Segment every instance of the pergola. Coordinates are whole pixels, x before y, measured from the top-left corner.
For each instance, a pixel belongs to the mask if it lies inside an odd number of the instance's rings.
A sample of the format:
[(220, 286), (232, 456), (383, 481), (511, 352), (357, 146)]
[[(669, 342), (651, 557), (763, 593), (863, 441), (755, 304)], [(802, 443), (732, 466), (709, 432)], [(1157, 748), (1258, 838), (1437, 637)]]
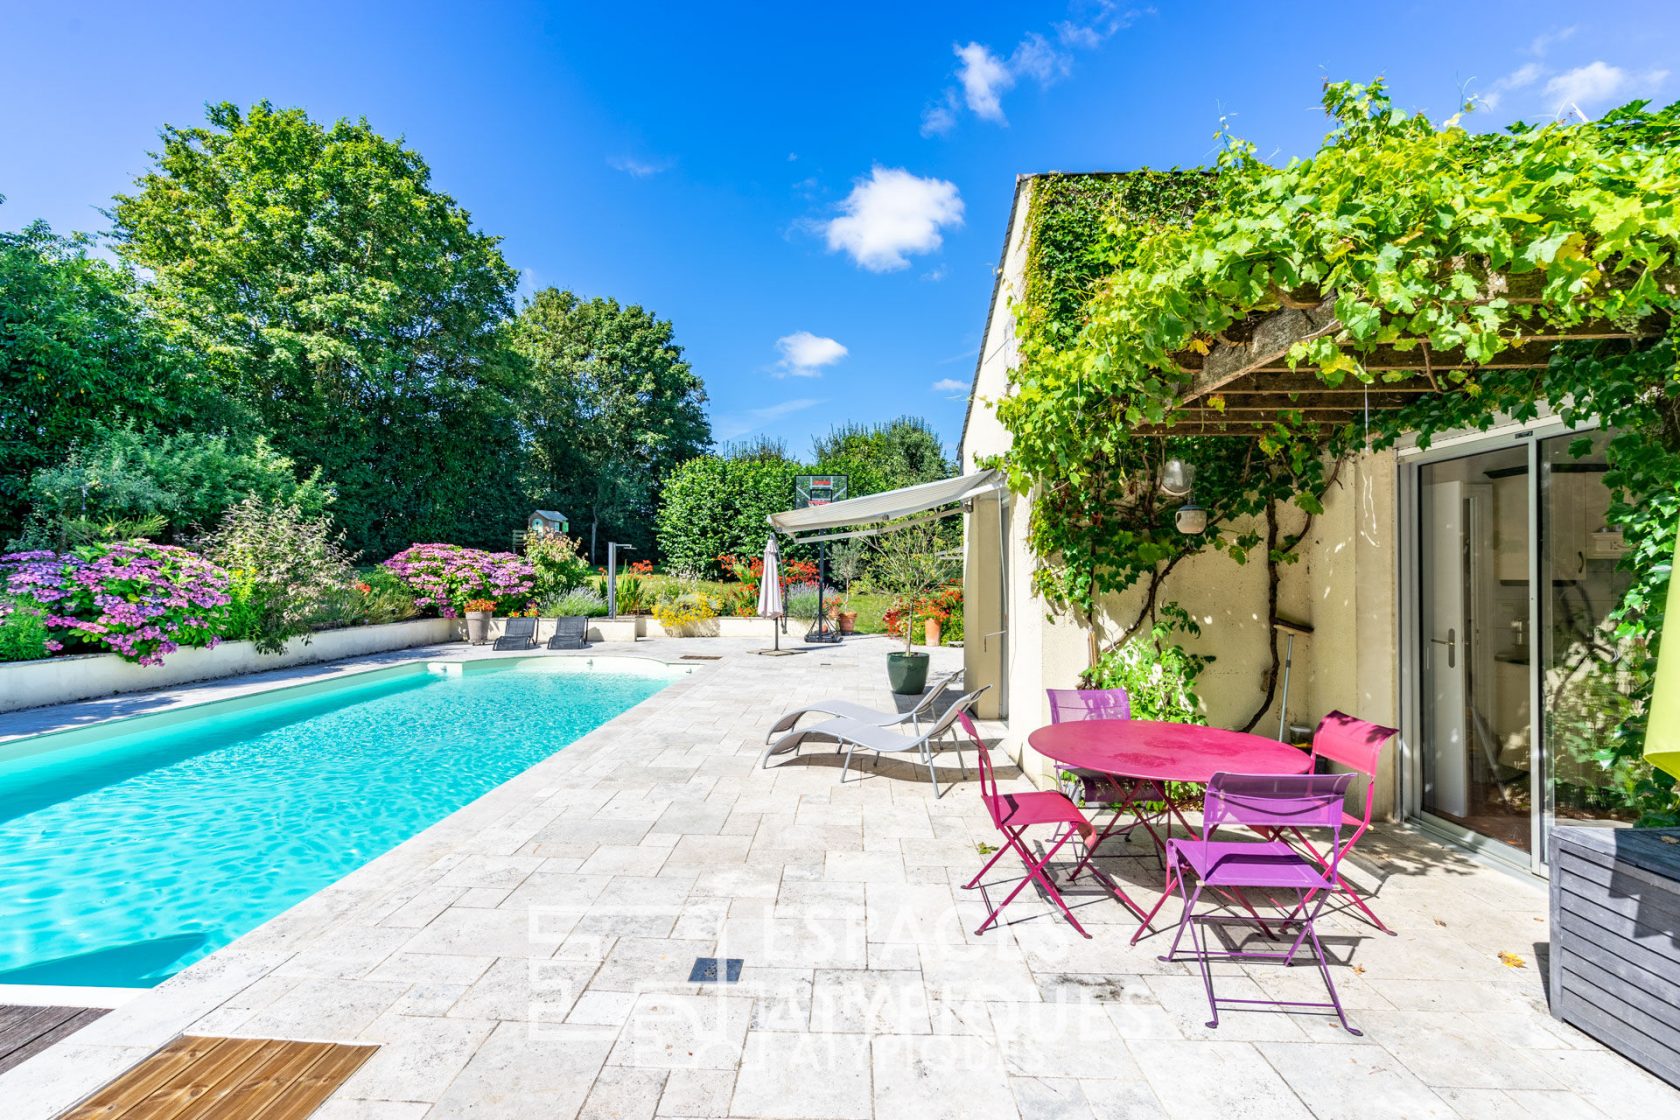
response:
[[(1297, 412), (1307, 421), (1335, 424), (1353, 421), (1370, 411), (1398, 408), (1424, 394), (1458, 391), (1480, 371), (1544, 368), (1558, 343), (1590, 340), (1635, 342), (1661, 334), (1662, 327), (1651, 319), (1631, 328), (1602, 321), (1563, 328), (1542, 324), (1488, 362), (1471, 362), (1461, 350), (1439, 350), (1421, 338), (1408, 348), (1383, 345), (1364, 357), (1365, 368), (1376, 377), (1369, 385), (1349, 376), (1340, 386), (1327, 385), (1309, 364), (1291, 368), (1287, 358), (1293, 345), (1340, 331), (1332, 297), (1254, 314), (1221, 333), (1205, 355), (1189, 349), (1174, 356), (1191, 379), (1175, 407), (1171, 424), (1139, 426), (1139, 434), (1256, 436), (1264, 433), (1282, 412)], [(1511, 303), (1538, 302), (1537, 296), (1504, 295)]]

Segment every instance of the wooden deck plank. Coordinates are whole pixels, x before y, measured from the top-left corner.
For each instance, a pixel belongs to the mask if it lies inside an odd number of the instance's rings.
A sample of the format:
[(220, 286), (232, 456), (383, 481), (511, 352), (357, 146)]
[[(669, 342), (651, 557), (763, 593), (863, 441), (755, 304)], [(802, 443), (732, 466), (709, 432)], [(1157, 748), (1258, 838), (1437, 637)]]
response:
[(251, 1118), (270, 1100), (292, 1082), (303, 1076), (331, 1048), (330, 1044), (286, 1042), (267, 1045), (259, 1052), (257, 1061), (241, 1071), (241, 1077), (224, 1083), (218, 1092), (201, 1097), (193, 1106), (177, 1115), (173, 1120), (210, 1120), (216, 1116)]
[(376, 1046), (260, 1039), (236, 1039), (182, 1036), (145, 1059), (79, 1105), (61, 1115), (62, 1120), (297, 1120), (308, 1115), (377, 1050)]
[(193, 1105), (198, 1098), (215, 1090), (225, 1082), (238, 1077), (241, 1071), (258, 1060), (262, 1053), (264, 1044), (261, 1040), (239, 1039), (222, 1039), (214, 1049), (167, 1083), (158, 1087), (141, 1099), (131, 1102), (125, 1111), (118, 1114), (125, 1120), (172, 1120)]
[(224, 1040), (183, 1036), (174, 1040), (120, 1076), (82, 1103), (63, 1114), (62, 1120), (109, 1120), (122, 1115), (133, 1104), (188, 1070), (201, 1058), (215, 1051)]
[(108, 1013), (107, 1009), (89, 1008), (64, 1008), (68, 1015), (32, 1039), (8, 1049), (0, 1044), (0, 1072), (4, 1072), (79, 1030)]
[(377, 1046), (335, 1045), (302, 1076), (281, 1090), (267, 1108), (254, 1116), (252, 1120), (304, 1120), (341, 1084), (377, 1051)]

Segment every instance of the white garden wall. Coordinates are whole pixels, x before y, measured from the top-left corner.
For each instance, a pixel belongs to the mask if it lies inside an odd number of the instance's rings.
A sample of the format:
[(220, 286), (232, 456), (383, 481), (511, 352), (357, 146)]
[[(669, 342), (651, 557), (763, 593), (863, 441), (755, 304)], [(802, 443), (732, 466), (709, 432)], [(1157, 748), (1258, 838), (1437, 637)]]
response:
[(356, 627), (317, 632), (306, 645), (302, 639), (292, 639), (281, 654), (263, 654), (247, 641), (225, 642), (212, 649), (181, 649), (168, 656), (160, 666), (138, 666), (112, 654), (82, 655), (0, 665), (0, 712), (54, 704), (295, 666), (458, 640), (460, 621), (447, 619), (420, 619), (388, 624)]

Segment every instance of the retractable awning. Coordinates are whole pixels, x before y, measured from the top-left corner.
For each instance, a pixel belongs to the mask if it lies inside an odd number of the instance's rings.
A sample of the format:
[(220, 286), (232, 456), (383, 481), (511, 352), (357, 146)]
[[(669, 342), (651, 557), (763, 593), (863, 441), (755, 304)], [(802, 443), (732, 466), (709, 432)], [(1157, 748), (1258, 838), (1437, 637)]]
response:
[(772, 514), (766, 519), (777, 532), (792, 536), (797, 540), (812, 540), (871, 535), (880, 531), (885, 523), (933, 511), (933, 518), (960, 512), (960, 503), (1003, 489), (1005, 481), (1001, 471), (987, 470), (966, 475), (826, 504)]

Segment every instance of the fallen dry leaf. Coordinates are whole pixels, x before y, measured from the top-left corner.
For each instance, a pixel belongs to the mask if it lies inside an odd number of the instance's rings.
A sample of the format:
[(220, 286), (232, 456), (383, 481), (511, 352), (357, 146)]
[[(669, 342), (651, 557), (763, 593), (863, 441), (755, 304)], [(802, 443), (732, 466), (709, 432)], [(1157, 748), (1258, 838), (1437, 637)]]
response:
[(1445, 928), (1447, 924), (1442, 920), (1438, 918), (1433, 919), (1435, 925), (1439, 927)]
[(1527, 962), (1520, 956), (1514, 953), (1507, 951), (1501, 951), (1498, 956), (1500, 960), (1506, 967), (1513, 968), (1524, 968)]
[(1675, 845), (1680, 844), (1680, 837), (1669, 835), (1664, 835), (1658, 838), (1663, 843), (1671, 845)]
[(1355, 974), (1362, 975), (1366, 972), (1365, 966), (1358, 964), (1353, 964), (1352, 969)]

